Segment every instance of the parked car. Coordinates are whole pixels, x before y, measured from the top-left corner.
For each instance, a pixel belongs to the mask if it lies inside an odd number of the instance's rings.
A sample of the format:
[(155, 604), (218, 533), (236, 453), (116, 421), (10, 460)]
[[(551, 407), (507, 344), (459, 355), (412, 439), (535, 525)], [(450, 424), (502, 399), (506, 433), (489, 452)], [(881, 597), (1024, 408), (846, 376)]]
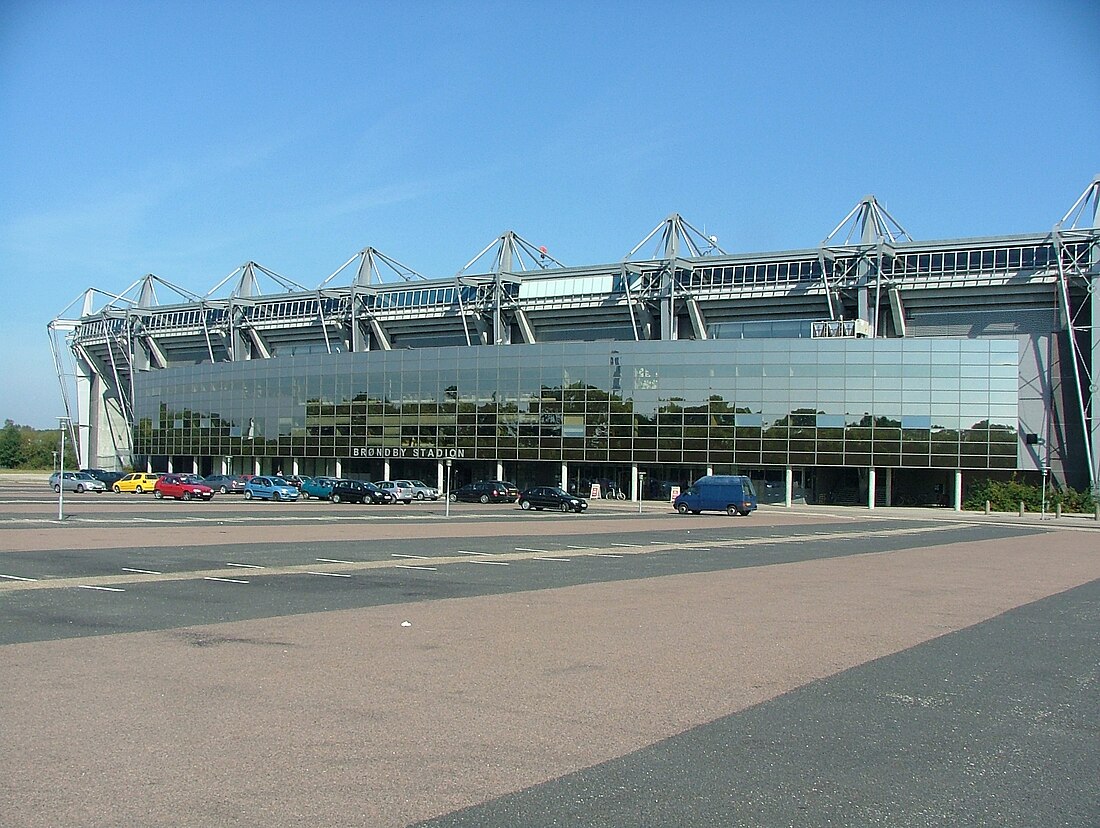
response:
[(402, 481), (394, 481), (399, 485), (404, 485), (413, 490), (413, 497), (417, 500), (437, 500), (441, 497), (441, 493), (438, 488), (431, 486), (420, 480), (412, 480)]
[(188, 501), (198, 498), (208, 501), (214, 497), (214, 490), (204, 482), (203, 478), (194, 474), (167, 474), (159, 479), (154, 485), (154, 496), (159, 499), (166, 497)]
[(65, 471), (62, 478), (62, 472), (54, 472), (49, 479), (49, 484), (53, 491), (58, 493), (62, 490), (83, 493), (87, 491), (93, 491), (97, 493), (103, 493), (107, 488), (105, 484), (88, 473), (81, 471)]
[(343, 502), (352, 502), (382, 504), (387, 504), (395, 502), (392, 492), (383, 489), (370, 482), (350, 480), (337, 480), (332, 487), (329, 498), (332, 503), (337, 504)]
[(318, 477), (304, 479), (300, 489), (300, 494), (303, 499), (315, 498), (324, 499), (329, 499), (333, 486), (341, 479), (330, 477), (320, 476)]
[(282, 479), (300, 490), (304, 482), (310, 479), (310, 478), (297, 475), (281, 475)]
[(296, 501), (300, 495), (298, 489), (281, 478), (276, 477), (254, 476), (246, 482), (244, 492), (244, 499), (264, 499), (276, 501)]
[(82, 472), (89, 474), (93, 477), (103, 482), (108, 489), (112, 487), (114, 483), (121, 479), (125, 473), (116, 471), (110, 471), (102, 469), (91, 468), (79, 470)]
[(458, 501), (488, 503), (513, 503), (519, 498), (519, 492), (514, 484), (504, 481), (487, 480), (471, 483), (456, 490), (449, 495), (452, 502)]
[(410, 481), (394, 481), (384, 480), (378, 482), (376, 485), (384, 490), (389, 492), (393, 495), (395, 502), (399, 501), (407, 505), (414, 499), (414, 493)]
[(245, 486), (245, 480), (243, 476), (239, 475), (219, 475), (207, 476), (203, 482), (217, 492), (221, 494), (240, 494), (244, 492)]
[(161, 475), (157, 473), (143, 473), (140, 472), (128, 474), (112, 485), (112, 490), (116, 493), (120, 493), (124, 492), (141, 494), (147, 492), (152, 492)]
[(533, 487), (523, 491), (519, 497), (520, 507), (525, 510), (541, 510), (549, 508), (566, 512), (573, 511), (580, 513), (588, 509), (588, 503), (586, 499), (569, 493), (561, 488), (553, 487)]

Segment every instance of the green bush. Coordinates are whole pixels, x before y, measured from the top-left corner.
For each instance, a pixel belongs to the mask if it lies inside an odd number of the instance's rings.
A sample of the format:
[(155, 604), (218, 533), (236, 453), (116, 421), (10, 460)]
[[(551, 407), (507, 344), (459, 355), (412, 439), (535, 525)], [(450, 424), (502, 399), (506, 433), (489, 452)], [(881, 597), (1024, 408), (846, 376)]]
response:
[[(1043, 486), (1021, 482), (1014, 477), (1008, 481), (986, 479), (972, 482), (967, 488), (963, 504), (964, 509), (977, 511), (984, 510), (986, 501), (990, 502), (991, 511), (1016, 512), (1022, 500), (1028, 512), (1041, 512), (1043, 504)], [(1063, 512), (1092, 512), (1095, 508), (1095, 502), (1090, 492), (1079, 492), (1071, 488), (1056, 488), (1048, 483), (1046, 501), (1046, 511), (1055, 511), (1060, 503)]]

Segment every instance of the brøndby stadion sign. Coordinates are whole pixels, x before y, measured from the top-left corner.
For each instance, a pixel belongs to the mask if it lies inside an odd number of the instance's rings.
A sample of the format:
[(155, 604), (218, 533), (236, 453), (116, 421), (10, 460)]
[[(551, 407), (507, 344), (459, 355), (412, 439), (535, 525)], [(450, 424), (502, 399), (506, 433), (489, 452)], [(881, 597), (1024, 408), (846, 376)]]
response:
[(439, 459), (463, 459), (466, 455), (466, 449), (446, 448), (414, 448), (356, 447), (351, 450), (352, 457), (373, 458)]

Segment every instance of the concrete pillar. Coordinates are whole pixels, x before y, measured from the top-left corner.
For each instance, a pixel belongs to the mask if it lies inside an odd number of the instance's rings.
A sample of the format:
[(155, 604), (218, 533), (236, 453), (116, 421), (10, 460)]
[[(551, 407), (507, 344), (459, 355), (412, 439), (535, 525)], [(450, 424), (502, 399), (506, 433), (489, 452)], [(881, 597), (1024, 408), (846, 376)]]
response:
[(496, 480), (504, 480), (504, 470), (503, 463), (500, 459), (496, 463)]
[(153, 469), (152, 468), (151, 456), (147, 456), (146, 461), (146, 473), (152, 473)]
[(199, 457), (194, 455), (192, 465), (192, 473), (196, 475), (199, 474)]
[(961, 469), (956, 469), (954, 475), (954, 511), (961, 513), (962, 509), (963, 477)]
[(390, 462), (388, 458), (384, 459), (383, 470), (383, 480), (390, 480), (391, 470)]
[(338, 457), (335, 461), (335, 477), (342, 478), (342, 461)]
[(441, 460), (437, 462), (437, 488), (442, 494), (445, 490), (444, 486), (445, 478), (445, 463)]
[(869, 467), (868, 472), (868, 508), (873, 510), (875, 507), (876, 472), (875, 467)]
[(714, 473), (712, 464), (708, 464), (706, 467), (706, 475), (709, 476), (713, 475)]
[(885, 474), (886, 474), (885, 485), (885, 500), (887, 506), (892, 506), (892, 490), (893, 468), (887, 468)]
[(222, 457), (220, 461), (221, 469), (221, 474), (226, 475), (230, 474), (230, 467), (231, 459), (227, 457)]
[(793, 504), (793, 470), (791, 466), (787, 466), (785, 469), (785, 505), (787, 508), (791, 508)]
[(167, 472), (170, 473), (174, 472), (173, 464), (173, 460), (172, 456), (168, 456), (167, 461)]
[(568, 485), (569, 481), (569, 468), (567, 462), (562, 462), (561, 467), (561, 488), (566, 491), (569, 491)]
[(299, 463), (298, 458), (291, 458), (291, 474), (295, 476), (299, 475)]
[(639, 501), (641, 498), (641, 494), (639, 484), (639, 471), (637, 463), (631, 463), (631, 501)]
[(258, 476), (262, 474), (261, 462), (259, 458), (253, 458), (253, 473)]

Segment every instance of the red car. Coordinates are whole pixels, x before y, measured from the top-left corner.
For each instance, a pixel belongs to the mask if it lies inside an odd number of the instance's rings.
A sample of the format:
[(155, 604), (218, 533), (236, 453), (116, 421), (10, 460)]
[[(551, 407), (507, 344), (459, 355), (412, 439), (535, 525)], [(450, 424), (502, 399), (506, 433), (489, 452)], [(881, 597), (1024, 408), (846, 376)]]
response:
[(167, 497), (189, 501), (197, 497), (209, 501), (214, 497), (214, 491), (210, 486), (205, 484), (200, 476), (192, 474), (168, 474), (158, 479), (154, 487), (154, 497), (159, 498)]

